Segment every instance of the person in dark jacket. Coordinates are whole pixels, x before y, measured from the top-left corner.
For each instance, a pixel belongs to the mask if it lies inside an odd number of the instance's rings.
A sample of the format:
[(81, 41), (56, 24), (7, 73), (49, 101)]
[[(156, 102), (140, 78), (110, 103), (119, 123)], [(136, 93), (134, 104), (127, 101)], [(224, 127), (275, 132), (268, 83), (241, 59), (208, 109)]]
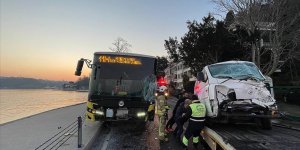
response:
[(175, 133), (177, 139), (178, 137), (179, 141), (182, 134), (183, 130), (183, 126), (184, 122), (182, 122), (182, 118), (183, 114), (187, 111), (186, 110), (192, 102), (192, 101), (193, 100), (187, 99), (182, 103), (181, 103), (177, 109), (175, 116), (176, 127), (174, 135)]
[(186, 91), (183, 89), (177, 94), (176, 98), (177, 96), (177, 99), (181, 99)]
[(189, 97), (189, 93), (185, 92), (183, 95), (183, 97), (177, 101), (172, 113), (172, 116), (168, 121), (166, 125), (166, 130), (170, 132), (171, 130), (172, 132), (172, 128), (175, 123), (175, 117), (176, 111), (179, 105), (183, 102)]

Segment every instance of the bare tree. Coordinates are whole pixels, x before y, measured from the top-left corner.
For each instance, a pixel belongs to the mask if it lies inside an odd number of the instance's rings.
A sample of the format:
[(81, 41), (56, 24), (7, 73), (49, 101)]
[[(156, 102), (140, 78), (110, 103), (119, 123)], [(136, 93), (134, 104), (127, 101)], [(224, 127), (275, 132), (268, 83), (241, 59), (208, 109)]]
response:
[[(252, 45), (252, 61), (256, 63), (258, 67), (260, 67), (265, 74), (270, 75), (279, 68), (287, 61), (293, 59), (299, 59), (299, 50), (297, 50), (297, 44), (299, 44), (300, 30), (300, 13), (299, 2), (296, 0), (264, 0), (266, 1), (258, 0), (211, 0), (219, 6), (220, 11), (232, 11), (236, 14), (234, 24), (242, 26), (247, 28), (249, 34), (255, 34), (256, 31), (259, 31), (260, 36), (258, 39), (254, 39)], [(268, 61), (262, 62), (261, 63), (261, 59), (265, 59), (268, 54), (269, 58)], [(265, 42), (261, 41), (265, 40)]]
[(133, 46), (127, 42), (127, 41), (120, 37), (118, 37), (115, 41), (114, 43), (111, 43), (115, 46), (112, 48), (108, 48), (114, 52), (121, 53), (121, 52), (125, 52), (125, 53), (130, 51), (129, 47), (130, 48)]

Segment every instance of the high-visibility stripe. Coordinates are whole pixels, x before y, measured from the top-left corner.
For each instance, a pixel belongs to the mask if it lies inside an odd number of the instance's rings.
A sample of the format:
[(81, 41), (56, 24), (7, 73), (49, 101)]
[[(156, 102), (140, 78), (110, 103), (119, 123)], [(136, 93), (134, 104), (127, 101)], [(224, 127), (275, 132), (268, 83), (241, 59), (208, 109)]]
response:
[(198, 143), (199, 141), (199, 136), (195, 137), (193, 137), (193, 143)]
[(182, 141), (185, 146), (188, 146), (188, 140), (184, 135)]
[(204, 119), (199, 120), (191, 118), (190, 118), (190, 120), (198, 122), (202, 122), (206, 120)]
[(156, 109), (155, 108), (154, 106), (156, 105), (152, 104), (150, 106), (149, 104), (148, 111), (149, 112)]

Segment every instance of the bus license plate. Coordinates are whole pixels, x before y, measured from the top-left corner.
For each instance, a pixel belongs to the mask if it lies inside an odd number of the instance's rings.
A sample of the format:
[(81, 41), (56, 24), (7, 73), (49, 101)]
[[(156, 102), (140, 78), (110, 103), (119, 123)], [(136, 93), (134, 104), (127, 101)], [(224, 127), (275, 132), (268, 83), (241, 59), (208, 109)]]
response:
[(124, 117), (128, 115), (128, 109), (118, 109), (117, 112), (116, 116), (119, 117)]
[(107, 109), (106, 112), (106, 117), (112, 118), (113, 116), (113, 109)]

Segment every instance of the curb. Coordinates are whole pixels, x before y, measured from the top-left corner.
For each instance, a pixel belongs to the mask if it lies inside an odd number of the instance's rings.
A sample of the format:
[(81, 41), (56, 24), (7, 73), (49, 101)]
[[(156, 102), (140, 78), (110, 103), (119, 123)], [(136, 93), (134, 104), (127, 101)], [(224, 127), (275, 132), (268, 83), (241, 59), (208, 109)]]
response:
[(283, 113), (283, 114), (280, 115), (282, 116), (281, 119), (295, 121), (300, 122), (300, 116), (296, 116), (288, 114)]
[(102, 124), (104, 123), (100, 122), (99, 123), (98, 122), (99, 126), (95, 132), (96, 132), (93, 137), (89, 140), (87, 144), (83, 146), (85, 147), (81, 148), (84, 150), (88, 150), (92, 149), (93, 144), (97, 138), (100, 133)]

